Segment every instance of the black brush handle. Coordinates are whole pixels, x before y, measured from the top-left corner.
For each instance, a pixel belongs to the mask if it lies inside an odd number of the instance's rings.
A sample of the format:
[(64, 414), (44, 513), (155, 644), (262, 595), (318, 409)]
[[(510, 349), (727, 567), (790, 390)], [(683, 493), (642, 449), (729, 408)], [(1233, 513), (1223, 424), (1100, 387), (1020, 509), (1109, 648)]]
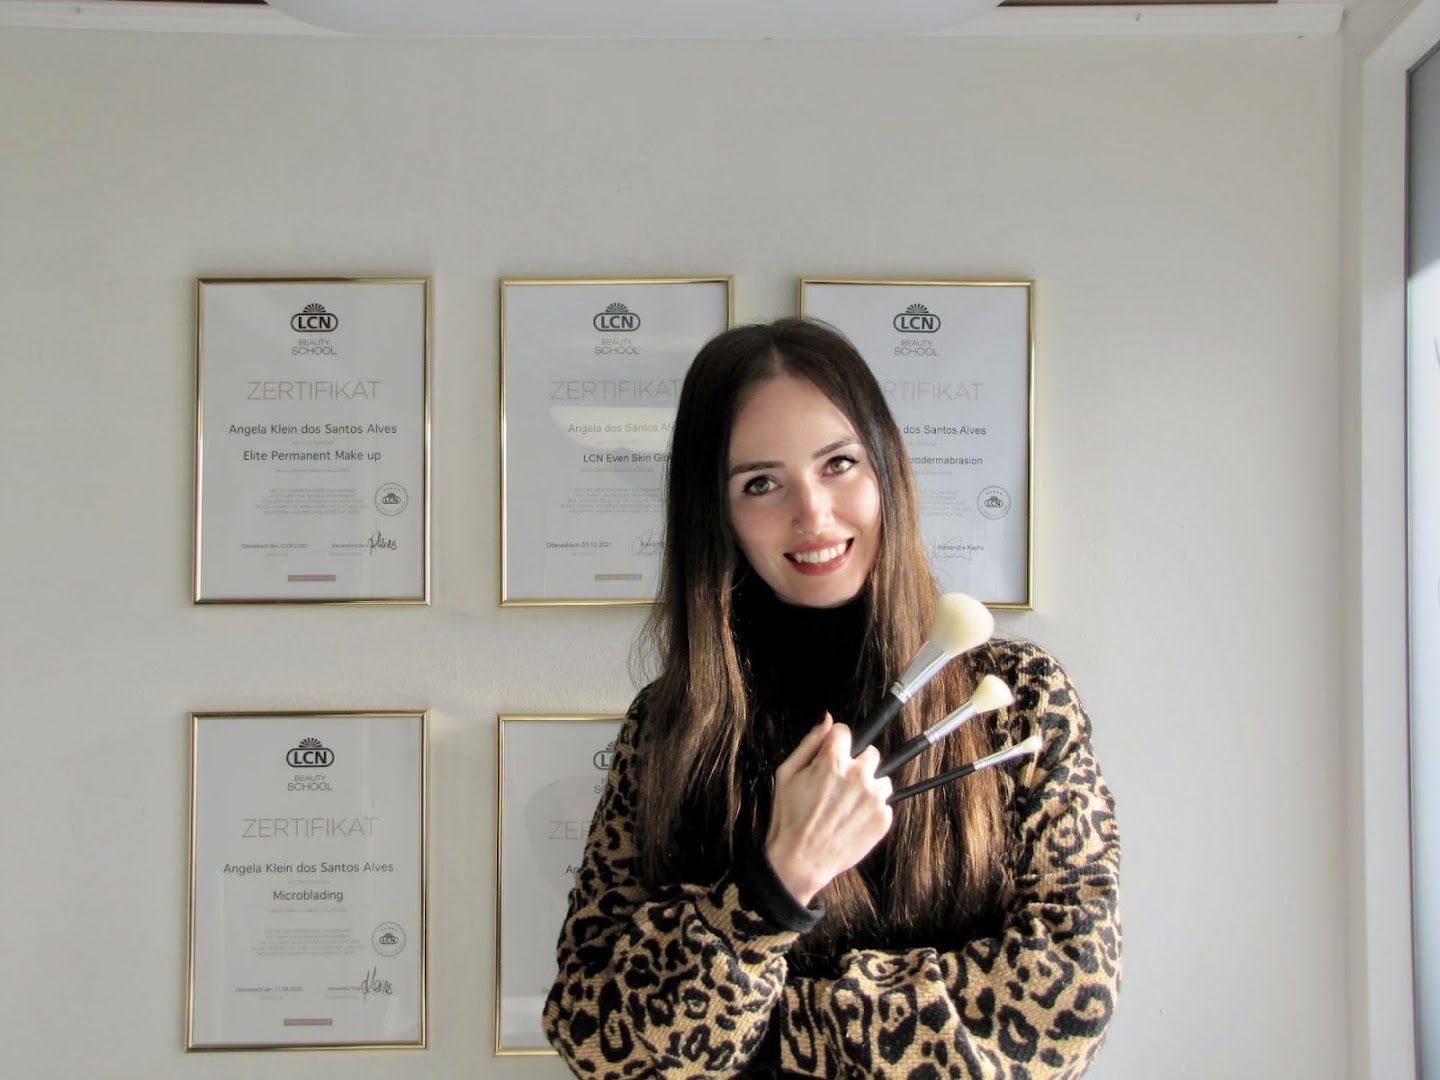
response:
[(880, 764), (875, 773), (877, 778), (889, 776), (910, 760), (924, 751), (932, 744), (924, 733), (913, 737), (896, 750)]
[(899, 713), (903, 704), (893, 693), (887, 692), (875, 710), (854, 735), (852, 743), (852, 757), (857, 756), (867, 748)]
[(894, 805), (900, 802), (938, 787), (944, 786), (968, 775), (976, 770), (976, 763), (970, 763), (947, 771), (894, 792), (887, 799), (888, 805)]

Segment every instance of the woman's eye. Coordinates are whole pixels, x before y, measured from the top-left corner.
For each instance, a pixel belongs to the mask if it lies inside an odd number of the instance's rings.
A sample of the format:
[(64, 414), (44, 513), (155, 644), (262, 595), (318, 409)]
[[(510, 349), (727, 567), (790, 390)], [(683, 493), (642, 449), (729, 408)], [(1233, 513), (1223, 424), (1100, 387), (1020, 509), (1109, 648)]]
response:
[(837, 455), (826, 462), (826, 471), (832, 474), (836, 474), (845, 472), (852, 468), (858, 463), (855, 457), (848, 455)]
[(752, 478), (742, 486), (742, 493), (750, 495), (764, 495), (775, 489), (777, 485), (773, 478), (769, 476), (761, 475)]

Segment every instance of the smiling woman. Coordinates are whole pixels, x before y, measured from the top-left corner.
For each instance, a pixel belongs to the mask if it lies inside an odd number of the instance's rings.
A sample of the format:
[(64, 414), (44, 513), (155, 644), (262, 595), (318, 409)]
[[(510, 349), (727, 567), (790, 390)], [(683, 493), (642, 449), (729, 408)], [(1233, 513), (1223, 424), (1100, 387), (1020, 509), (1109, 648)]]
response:
[(864, 586), (878, 553), (881, 525), (879, 488), (869, 458), (848, 419), (813, 382), (797, 376), (779, 375), (752, 387), (738, 411), (731, 434), (728, 493), (730, 520), (744, 558), (784, 603), (830, 609), (854, 599)]
[[(544, 1021), (549, 1039), (579, 1076), (1078, 1076), (1100, 1048), (1119, 984), (1118, 843), (1111, 800), (1089, 748), (1089, 722), (1059, 664), (1027, 641), (993, 641), (950, 664), (912, 698), (874, 747), (852, 756), (849, 721), (869, 714), (923, 643), (939, 597), (919, 539), (915, 488), (903, 442), (877, 382), (852, 345), (821, 323), (787, 320), (725, 332), (700, 350), (682, 386), (671, 451), (660, 593), (648, 630), (659, 672), (628, 712), (572, 891)], [(1014, 706), (975, 718), (893, 771), (896, 785), (965, 766), (1032, 737), (1044, 748), (1014, 775), (990, 768), (891, 807), (891, 777), (876, 775), (881, 755), (943, 720), (989, 674), (1014, 690)]]

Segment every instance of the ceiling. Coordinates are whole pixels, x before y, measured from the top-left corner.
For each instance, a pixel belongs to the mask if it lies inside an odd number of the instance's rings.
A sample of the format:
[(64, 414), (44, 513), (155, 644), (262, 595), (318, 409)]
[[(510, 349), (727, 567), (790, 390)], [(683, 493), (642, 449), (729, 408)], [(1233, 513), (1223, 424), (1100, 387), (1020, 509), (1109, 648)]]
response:
[(1231, 0), (1225, 3), (1203, 3), (1198, 0), (1150, 0), (1140, 3), (1105, 0), (835, 0), (276, 0), (189, 0), (0, 0), (0, 24), (94, 29), (253, 34), (353, 33), (414, 36), (463, 34), (528, 37), (717, 37), (721, 38), (955, 36), (1229, 36), (1334, 34), (1347, 14), (1363, 6), (1401, 10), (1415, 0)]

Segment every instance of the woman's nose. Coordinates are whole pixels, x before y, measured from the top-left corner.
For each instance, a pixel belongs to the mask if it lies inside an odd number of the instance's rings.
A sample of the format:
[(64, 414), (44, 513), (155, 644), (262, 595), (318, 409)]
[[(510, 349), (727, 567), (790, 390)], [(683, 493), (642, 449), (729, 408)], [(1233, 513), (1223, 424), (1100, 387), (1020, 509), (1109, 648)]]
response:
[(806, 481), (795, 485), (795, 529), (801, 533), (817, 534), (834, 521), (831, 494), (819, 483), (812, 481)]

